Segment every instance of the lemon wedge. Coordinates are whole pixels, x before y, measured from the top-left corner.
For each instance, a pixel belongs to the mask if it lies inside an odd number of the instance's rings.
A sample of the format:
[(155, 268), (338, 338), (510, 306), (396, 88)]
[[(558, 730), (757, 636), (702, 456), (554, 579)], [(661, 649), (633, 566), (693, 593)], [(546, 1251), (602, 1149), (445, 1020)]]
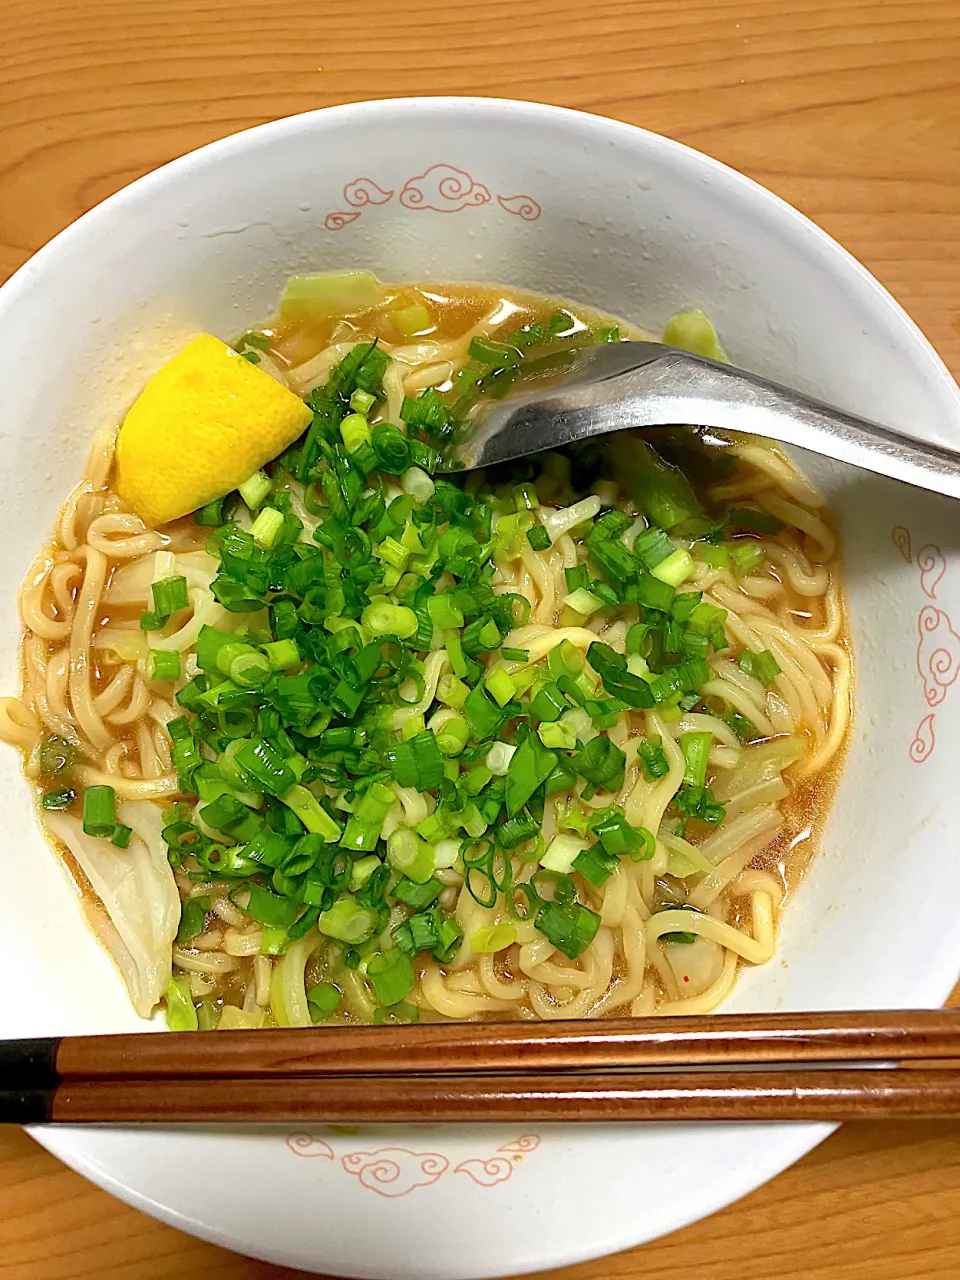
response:
[(293, 393), (211, 334), (199, 334), (150, 379), (122, 422), (117, 441), (117, 489), (122, 499), (150, 526), (163, 525), (229, 493), (298, 438), (312, 420), (311, 410)]

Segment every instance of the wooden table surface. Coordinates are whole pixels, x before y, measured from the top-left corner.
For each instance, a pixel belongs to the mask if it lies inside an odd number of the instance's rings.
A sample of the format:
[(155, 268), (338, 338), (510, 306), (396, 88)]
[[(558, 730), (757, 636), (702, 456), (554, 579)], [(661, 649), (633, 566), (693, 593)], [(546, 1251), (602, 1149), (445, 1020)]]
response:
[[(142, 173), (215, 138), (278, 116), (350, 100), (424, 93), (478, 94), (539, 100), (611, 115), (675, 137), (740, 168), (809, 214), (864, 262), (917, 320), (957, 375), (960, 363), (960, 0), (600, 0), (588, 6), (580, 0), (445, 0), (292, 0), (274, 5), (248, 0), (2, 0), (0, 22), (0, 280), (76, 216)], [(932, 1280), (960, 1276), (960, 1124), (850, 1125), (777, 1180), (718, 1215), (653, 1245), (553, 1274), (554, 1280), (687, 1280), (849, 1280)], [(295, 1275), (200, 1243), (129, 1209), (66, 1169), (18, 1130), (0, 1130), (0, 1276), (17, 1280), (160, 1280), (186, 1275), (231, 1280)]]

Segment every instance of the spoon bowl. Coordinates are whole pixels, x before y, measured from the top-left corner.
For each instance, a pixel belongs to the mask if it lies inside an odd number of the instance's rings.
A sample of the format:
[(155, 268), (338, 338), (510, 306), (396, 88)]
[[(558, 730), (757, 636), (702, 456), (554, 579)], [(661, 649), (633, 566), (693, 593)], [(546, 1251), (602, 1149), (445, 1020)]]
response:
[(960, 452), (906, 436), (896, 430), (840, 410), (780, 384), (733, 366), (652, 341), (625, 341), (584, 347), (562, 376), (484, 407), (457, 432), (441, 452), (442, 471), (472, 470), (625, 429), (690, 425), (762, 436), (955, 498), (960, 498)]

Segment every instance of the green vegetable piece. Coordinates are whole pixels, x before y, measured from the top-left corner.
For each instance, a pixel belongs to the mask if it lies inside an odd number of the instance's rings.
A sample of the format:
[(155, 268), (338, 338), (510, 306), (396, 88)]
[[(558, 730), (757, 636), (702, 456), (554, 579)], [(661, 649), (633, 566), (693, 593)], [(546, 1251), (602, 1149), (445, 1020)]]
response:
[(280, 299), (280, 312), (284, 318), (308, 323), (363, 313), (381, 304), (384, 294), (383, 287), (375, 275), (366, 270), (346, 270), (334, 272), (292, 275), (287, 282)]
[(399, 949), (392, 949), (373, 957), (367, 967), (367, 973), (380, 1005), (389, 1007), (397, 1004), (411, 991), (416, 981), (416, 976), (410, 959)]
[(702, 310), (695, 309), (675, 314), (665, 328), (663, 335), (663, 343), (723, 363), (729, 363), (728, 358), (720, 345), (714, 326)]
[(198, 1016), (190, 995), (188, 981), (184, 978), (171, 978), (165, 993), (165, 1005), (166, 1019), (169, 1030), (176, 1032), (194, 1031), (198, 1029)]

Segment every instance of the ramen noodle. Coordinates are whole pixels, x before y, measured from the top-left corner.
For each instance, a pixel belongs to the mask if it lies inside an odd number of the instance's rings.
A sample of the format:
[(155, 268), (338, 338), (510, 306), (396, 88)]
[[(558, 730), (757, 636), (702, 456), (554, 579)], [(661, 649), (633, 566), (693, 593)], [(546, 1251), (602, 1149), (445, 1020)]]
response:
[[(162, 1005), (174, 1029), (481, 1018), (545, 1019), (713, 1011), (730, 993), (741, 965), (764, 964), (775, 952), (778, 915), (823, 817), (850, 719), (852, 683), (837, 540), (821, 494), (770, 442), (683, 428), (615, 436), (462, 476), (438, 474), (438, 449), (490, 400), (532, 379), (557, 376), (584, 344), (621, 339), (618, 325), (585, 309), (502, 288), (388, 286), (361, 272), (292, 279), (276, 316), (223, 349), (211, 338), (179, 359), (221, 364), (256, 401), (310, 423), (238, 485), (238, 459), (176, 405), (185, 382), (162, 370), (119, 430), (105, 432), (22, 587), (23, 691), (0, 704), (0, 737), (20, 749), (40, 797), (42, 822), (81, 890), (91, 928), (113, 957), (142, 1017)], [(690, 312), (671, 321), (666, 340), (722, 359), (707, 319)], [(135, 476), (135, 441), (145, 436), (155, 461)], [(153, 428), (146, 417), (162, 391), (166, 417)], [(258, 408), (249, 430), (265, 433), (269, 413)]]

